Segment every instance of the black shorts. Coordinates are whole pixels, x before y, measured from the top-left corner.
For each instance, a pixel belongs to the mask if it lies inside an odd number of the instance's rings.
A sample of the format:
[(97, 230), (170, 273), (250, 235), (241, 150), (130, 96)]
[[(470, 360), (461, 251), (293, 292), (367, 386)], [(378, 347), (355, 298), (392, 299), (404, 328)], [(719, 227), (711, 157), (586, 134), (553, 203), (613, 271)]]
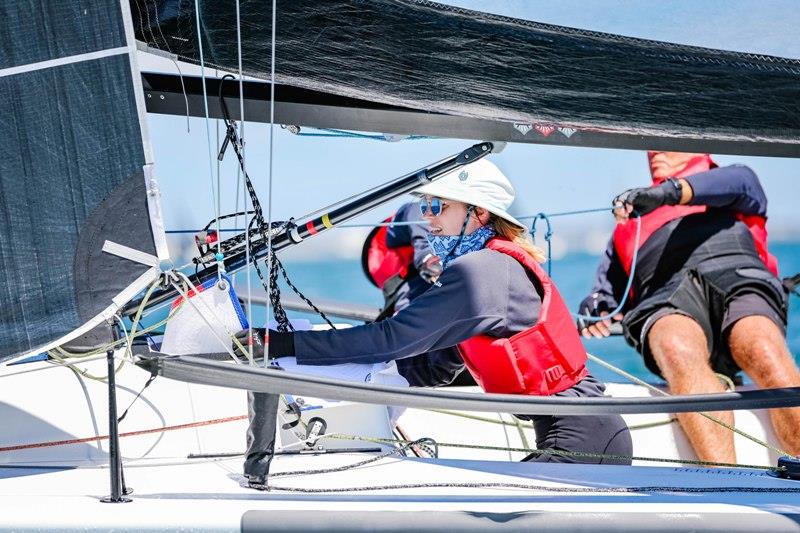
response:
[(626, 315), (623, 321), (623, 327), (627, 341), (641, 353), (648, 369), (661, 377), (660, 371), (647, 344), (648, 331), (656, 321), (666, 315), (679, 314), (692, 318), (700, 325), (706, 337), (710, 363), (713, 370), (732, 378), (741, 370), (731, 356), (728, 339), (731, 326), (740, 319), (749, 316), (764, 316), (774, 322), (785, 335), (788, 300), (779, 280), (761, 264), (730, 258), (711, 261), (699, 268), (683, 270), (672, 277), (666, 285), (649, 296)]

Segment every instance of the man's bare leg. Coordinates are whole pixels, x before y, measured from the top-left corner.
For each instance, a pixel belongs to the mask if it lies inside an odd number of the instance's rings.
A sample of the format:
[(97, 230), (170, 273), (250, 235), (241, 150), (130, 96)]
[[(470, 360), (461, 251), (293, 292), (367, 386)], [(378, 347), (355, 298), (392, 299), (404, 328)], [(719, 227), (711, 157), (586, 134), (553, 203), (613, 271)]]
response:
[[(777, 325), (771, 320), (763, 316), (752, 316), (739, 319), (730, 329), (729, 344), (734, 361), (747, 373), (760, 388), (796, 387), (800, 385), (800, 372), (788, 349), (783, 335)], [(770, 410), (770, 416), (778, 438), (783, 449), (794, 455), (800, 454), (800, 407)]]
[[(671, 314), (658, 319), (649, 330), (647, 339), (654, 358), (668, 384), (670, 392), (674, 394), (689, 394), (723, 392), (724, 387), (711, 368), (709, 362), (708, 347), (704, 332), (697, 322), (691, 318), (677, 314)], [(677, 415), (678, 420), (686, 434), (700, 460), (723, 462), (735, 462), (736, 458), (732, 432), (716, 423), (696, 413), (682, 413)], [(732, 411), (707, 413), (731, 425), (734, 423)]]

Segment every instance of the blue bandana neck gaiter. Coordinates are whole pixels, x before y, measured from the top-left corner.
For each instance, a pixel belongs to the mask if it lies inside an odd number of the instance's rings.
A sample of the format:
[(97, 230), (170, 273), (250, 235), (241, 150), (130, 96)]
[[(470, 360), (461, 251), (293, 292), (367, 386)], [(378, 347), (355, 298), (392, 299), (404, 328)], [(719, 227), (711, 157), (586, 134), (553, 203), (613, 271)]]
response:
[(456, 258), (471, 252), (482, 249), (487, 241), (495, 235), (494, 229), (489, 226), (482, 226), (469, 235), (464, 235), (459, 244), (459, 235), (450, 235), (448, 236), (428, 234), (427, 239), (435, 255), (439, 256), (442, 260), (442, 264), (443, 268), (447, 268), (448, 264)]

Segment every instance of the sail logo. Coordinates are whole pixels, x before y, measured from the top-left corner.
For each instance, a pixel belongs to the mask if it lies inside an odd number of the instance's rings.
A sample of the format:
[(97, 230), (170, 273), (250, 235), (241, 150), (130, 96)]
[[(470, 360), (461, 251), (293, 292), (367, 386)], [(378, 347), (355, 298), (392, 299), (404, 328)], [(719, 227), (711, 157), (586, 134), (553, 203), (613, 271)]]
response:
[(543, 136), (547, 137), (554, 132), (556, 128), (554, 126), (547, 124), (538, 124), (533, 127)]
[(466, 170), (462, 170), (459, 174), (458, 177), (461, 182), (465, 182), (468, 178), (469, 175), (467, 171)]
[(533, 129), (533, 126), (529, 123), (515, 123), (514, 122), (513, 127), (523, 135), (525, 135)]

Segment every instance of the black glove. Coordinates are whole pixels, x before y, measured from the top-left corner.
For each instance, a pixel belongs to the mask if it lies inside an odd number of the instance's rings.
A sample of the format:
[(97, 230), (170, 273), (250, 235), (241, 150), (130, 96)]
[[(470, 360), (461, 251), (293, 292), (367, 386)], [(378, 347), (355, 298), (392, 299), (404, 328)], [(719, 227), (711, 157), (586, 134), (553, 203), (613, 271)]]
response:
[(418, 271), (421, 278), (428, 283), (435, 283), (438, 278), (441, 274), (443, 270), (440, 258), (437, 256), (429, 253), (423, 260), (422, 264), (419, 268)]
[[(263, 360), (265, 352), (266, 336), (266, 328), (254, 328), (251, 330), (245, 329), (241, 330), (234, 335), (236, 339), (247, 351), (249, 344), (252, 344), (252, 352), (254, 360)], [(242, 352), (235, 341), (232, 344), (234, 354), (241, 359), (248, 361), (248, 354)], [(252, 343), (249, 342), (249, 334), (252, 330)]]
[(618, 196), (614, 199), (613, 204), (615, 207), (619, 204), (627, 204), (633, 207), (634, 215), (645, 215), (664, 205), (679, 205), (682, 195), (682, 185), (676, 178), (669, 178), (657, 186), (651, 187), (629, 189)]
[[(615, 308), (611, 304), (602, 297), (600, 293), (593, 293), (585, 298), (580, 304), (578, 314), (587, 316), (600, 317), (602, 312), (610, 312)], [(590, 322), (578, 317), (576, 324), (579, 332), (592, 324)]]

